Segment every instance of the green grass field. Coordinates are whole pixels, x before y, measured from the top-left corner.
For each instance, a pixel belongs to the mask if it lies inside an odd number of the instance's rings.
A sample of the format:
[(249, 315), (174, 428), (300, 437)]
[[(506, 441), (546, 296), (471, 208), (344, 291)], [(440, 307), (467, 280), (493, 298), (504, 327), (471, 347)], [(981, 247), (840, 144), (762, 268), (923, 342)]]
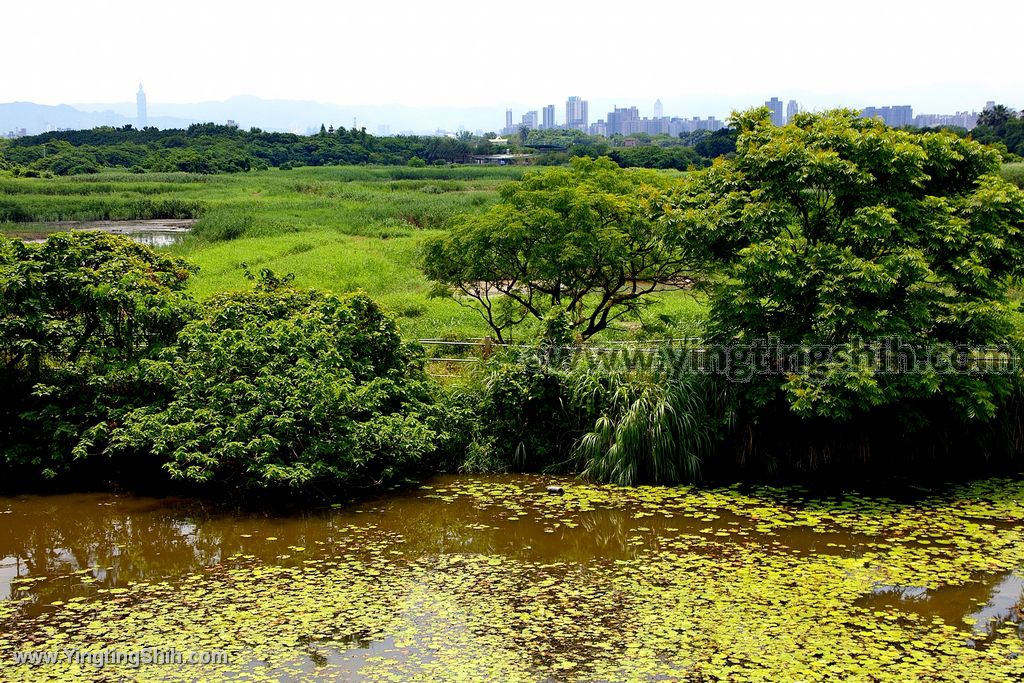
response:
[[(431, 286), (417, 266), (419, 247), (425, 238), (444, 229), (460, 215), (482, 211), (498, 200), (498, 187), (522, 175), (523, 169), (492, 167), (407, 168), (403, 167), (309, 167), (286, 171), (274, 169), (257, 173), (209, 176), (189, 174), (103, 174), (49, 179), (0, 177), (0, 231), (31, 231), (35, 222), (170, 218), (198, 218), (191, 235), (170, 249), (201, 267), (191, 286), (195, 295), (201, 298), (222, 291), (248, 287), (242, 264), (295, 275), (295, 284), (341, 292), (364, 289), (396, 317), (406, 338), (467, 338), (487, 335), (487, 328), (477, 313), (453, 301), (429, 297)], [(605, 333), (605, 338), (693, 335), (703, 315), (703, 306), (687, 293), (670, 292), (649, 310), (644, 327), (636, 323)]]
[(1011, 164), (1004, 164), (1002, 167), (1002, 176), (1014, 183), (1019, 187), (1024, 188), (1024, 163), (1013, 163)]

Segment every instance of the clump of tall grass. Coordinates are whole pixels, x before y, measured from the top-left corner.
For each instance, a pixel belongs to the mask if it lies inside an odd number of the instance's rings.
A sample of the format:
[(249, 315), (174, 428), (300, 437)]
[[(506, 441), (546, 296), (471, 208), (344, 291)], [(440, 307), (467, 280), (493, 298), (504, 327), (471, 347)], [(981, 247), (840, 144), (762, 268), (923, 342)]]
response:
[(182, 189), (179, 185), (167, 182), (138, 182), (138, 176), (135, 183), (120, 183), (105, 177), (106, 182), (94, 182), (86, 183), (76, 179), (86, 176), (73, 176), (68, 178), (54, 179), (45, 179), (33, 183), (34, 179), (0, 180), (0, 195), (97, 196), (116, 195), (120, 198), (135, 195), (154, 195), (171, 193)]
[(273, 236), (294, 232), (298, 229), (287, 217), (268, 212), (261, 212), (251, 208), (234, 206), (220, 206), (205, 213), (193, 226), (191, 235), (210, 242), (225, 241), (245, 237)]
[(0, 203), (0, 222), (94, 221), (111, 220), (187, 219), (199, 217), (202, 212), (202, 205), (196, 201), (172, 198), (129, 198), (105, 195), (93, 196), (7, 195)]
[(733, 425), (734, 407), (726, 385), (716, 377), (678, 372), (673, 368), (610, 367), (601, 361), (576, 357), (553, 363), (555, 354), (543, 346), (499, 350), (467, 370), (461, 381), (450, 386), (449, 402), (472, 419), (467, 419), (459, 470), (472, 472), (537, 471), (555, 472), (574, 471), (591, 480), (625, 486), (699, 481), (704, 463), (709, 463)]
[(597, 481), (626, 486), (648, 483), (674, 483), (698, 481), (701, 476), (702, 463), (711, 457), (717, 445), (723, 422), (727, 417), (720, 388), (713, 379), (696, 375), (666, 376), (657, 373), (584, 367), (569, 373), (570, 390), (576, 404), (597, 406), (598, 415), (591, 430), (578, 441), (574, 453), (584, 476)]
[(140, 182), (186, 184), (215, 182), (214, 175), (183, 172), (151, 172), (139, 173), (108, 171), (104, 171), (96, 174), (67, 176), (61, 180), (70, 183), (102, 183), (106, 182), (121, 183), (136, 183)]
[(256, 219), (254, 213), (250, 211), (234, 209), (222, 209), (208, 213), (195, 223), (192, 230), (192, 235), (210, 241), (219, 241), (235, 239), (242, 236), (252, 229)]

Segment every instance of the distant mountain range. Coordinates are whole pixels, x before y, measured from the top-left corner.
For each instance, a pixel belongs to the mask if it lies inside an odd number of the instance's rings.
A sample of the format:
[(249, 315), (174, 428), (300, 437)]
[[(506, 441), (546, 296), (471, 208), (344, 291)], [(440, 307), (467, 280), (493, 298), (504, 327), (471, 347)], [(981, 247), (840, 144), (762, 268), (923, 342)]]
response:
[[(24, 128), (28, 134), (36, 134), (57, 129), (86, 129), (106, 125), (119, 127), (128, 124), (136, 125), (135, 116), (126, 116), (109, 109), (98, 111), (84, 111), (69, 105), (44, 105), (28, 102), (0, 103), (0, 136)], [(150, 117), (148, 124), (162, 128), (187, 127), (194, 120), (162, 117)]]
[[(403, 132), (434, 133), (438, 128), (455, 129), (460, 127), (493, 131), (503, 126), (504, 111), (496, 108), (414, 107), (394, 105), (341, 106), (310, 101), (268, 100), (252, 96), (237, 96), (227, 100), (182, 104), (149, 103), (147, 124), (161, 128), (181, 128), (197, 122), (211, 122), (223, 124), (232, 119), (242, 128), (258, 127), (265, 130), (304, 133), (319, 130), (320, 124), (349, 127), (354, 123), (374, 134)], [(135, 102), (64, 105), (43, 105), (27, 102), (0, 104), (0, 135), (23, 128), (31, 135), (59, 128), (82, 129), (105, 125), (116, 126), (137, 125)]]

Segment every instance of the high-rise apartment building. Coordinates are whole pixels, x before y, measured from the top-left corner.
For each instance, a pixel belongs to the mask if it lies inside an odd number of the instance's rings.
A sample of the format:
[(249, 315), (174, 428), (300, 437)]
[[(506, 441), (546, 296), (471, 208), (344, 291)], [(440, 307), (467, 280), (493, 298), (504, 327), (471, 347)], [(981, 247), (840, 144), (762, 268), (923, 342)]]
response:
[(795, 100), (790, 100), (787, 105), (786, 112), (786, 121), (787, 123), (791, 122), (796, 115), (800, 112), (800, 107), (799, 103)]
[(622, 108), (615, 107), (607, 116), (607, 132), (608, 136), (617, 134), (624, 135), (629, 135), (640, 131), (640, 119), (637, 107), (633, 106), (634, 107)]
[(652, 135), (666, 135), (670, 133), (669, 120), (665, 117), (657, 117), (649, 119), (645, 118), (639, 122), (638, 132), (646, 133)]
[(521, 125), (522, 126), (530, 130), (538, 128), (538, 113), (536, 110), (532, 110), (522, 116)]
[(543, 107), (542, 114), (542, 128), (547, 129), (555, 129), (555, 105), (551, 104)]
[(653, 112), (653, 116), (656, 120), (664, 117), (663, 105), (660, 99), (657, 99), (654, 105)]
[(570, 96), (566, 103), (566, 118), (565, 127), (568, 129), (577, 129), (586, 132), (588, 129), (588, 102), (577, 96)]
[(505, 126), (502, 130), (502, 134), (509, 134), (514, 131), (513, 122), (513, 116), (512, 109), (508, 108), (510, 109), (506, 109), (505, 118)]
[(914, 117), (914, 125), (918, 127), (956, 127), (971, 130), (977, 126), (979, 115), (977, 112), (960, 111), (953, 114), (935, 115), (937, 114), (921, 114)]
[(783, 126), (785, 123), (783, 112), (783, 103), (778, 97), (772, 97), (770, 100), (766, 101), (764, 106), (768, 108), (771, 112), (771, 120), (774, 126)]
[(913, 125), (914, 121), (913, 108), (909, 105), (900, 105), (896, 106), (874, 107), (867, 107), (862, 110), (861, 114), (861, 118), (870, 119), (881, 119), (888, 127), (898, 128)]

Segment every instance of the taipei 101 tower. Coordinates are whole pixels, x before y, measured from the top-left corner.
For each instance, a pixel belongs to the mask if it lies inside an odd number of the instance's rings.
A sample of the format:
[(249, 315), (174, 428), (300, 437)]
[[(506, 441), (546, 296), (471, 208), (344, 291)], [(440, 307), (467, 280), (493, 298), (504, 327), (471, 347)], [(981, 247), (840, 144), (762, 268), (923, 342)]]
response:
[(147, 107), (146, 96), (140, 81), (137, 97), (137, 128), (141, 129), (147, 126)]

